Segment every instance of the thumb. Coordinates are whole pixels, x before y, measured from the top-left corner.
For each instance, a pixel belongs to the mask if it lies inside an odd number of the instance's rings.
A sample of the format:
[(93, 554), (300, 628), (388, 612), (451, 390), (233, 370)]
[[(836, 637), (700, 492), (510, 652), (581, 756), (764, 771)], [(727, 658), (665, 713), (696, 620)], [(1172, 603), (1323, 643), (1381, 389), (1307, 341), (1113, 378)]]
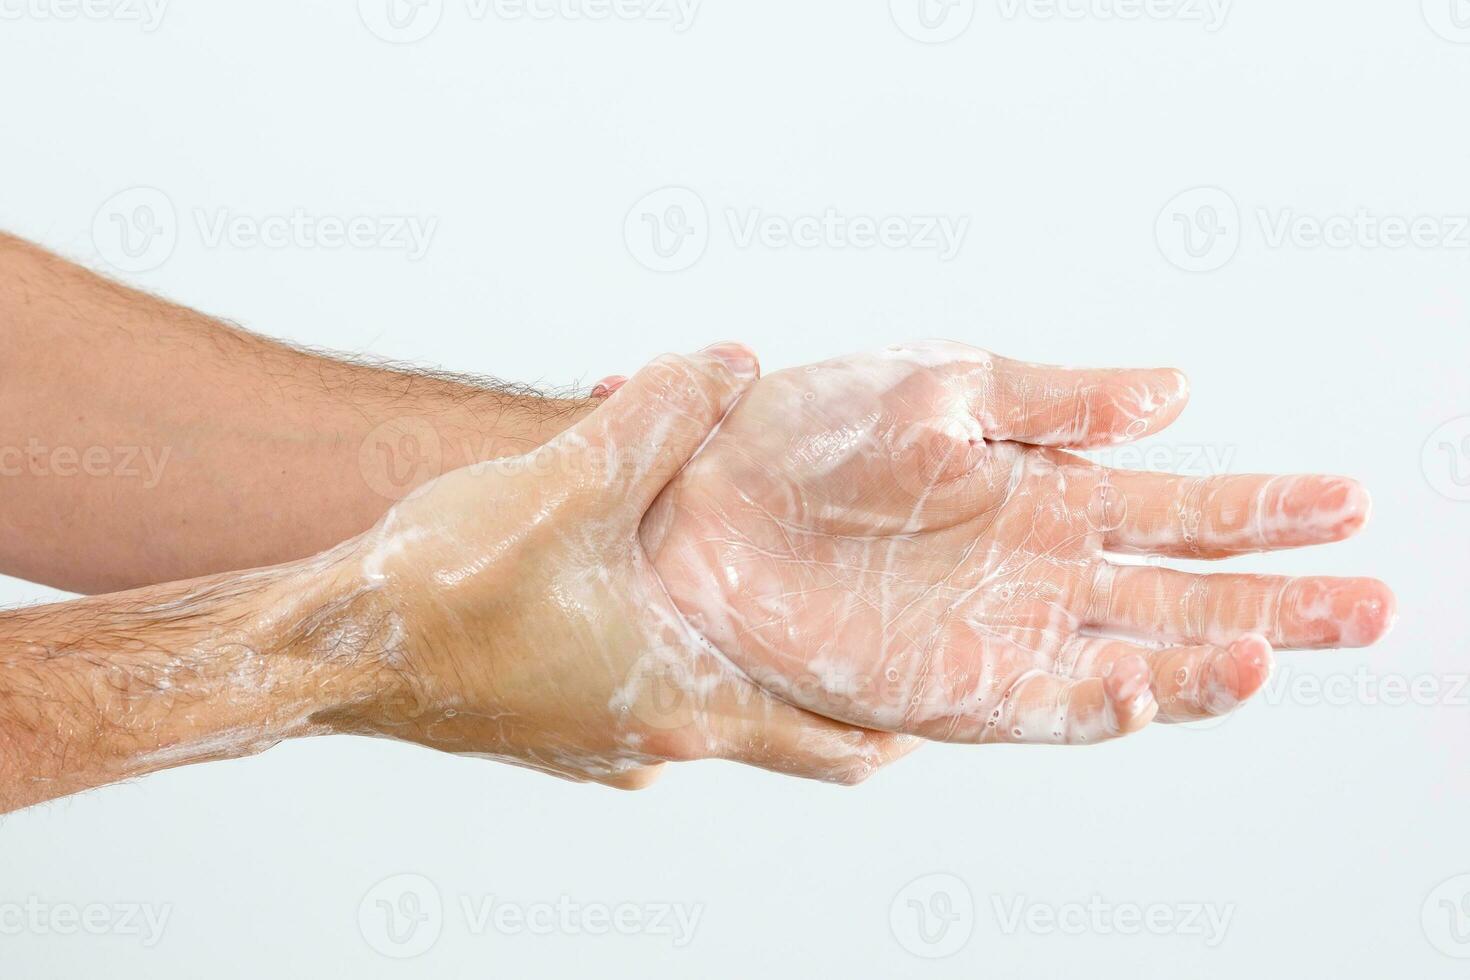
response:
[(564, 435), (596, 448), (607, 463), (605, 476), (640, 516), (679, 470), (697, 451), (737, 399), (759, 376), (759, 363), (751, 349), (736, 343), (721, 343), (691, 355), (666, 354), (654, 360), (608, 396), (602, 405)]

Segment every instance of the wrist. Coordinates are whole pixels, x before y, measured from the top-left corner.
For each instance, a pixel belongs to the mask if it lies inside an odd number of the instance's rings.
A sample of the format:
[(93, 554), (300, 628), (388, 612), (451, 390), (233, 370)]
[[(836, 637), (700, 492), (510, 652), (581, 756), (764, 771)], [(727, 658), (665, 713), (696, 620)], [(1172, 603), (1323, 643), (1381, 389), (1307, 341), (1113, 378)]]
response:
[(376, 734), (391, 726), (395, 719), (414, 712), (415, 698), (404, 665), (405, 628), (400, 605), (388, 585), (365, 572), (368, 555), (364, 547), (376, 531), (326, 552), (282, 567), (282, 575), (262, 595), (267, 608), (275, 606), (268, 629), (274, 634), (268, 642), (275, 647), (274, 668), (283, 702), (294, 706), (297, 722), (286, 736), (339, 733)]

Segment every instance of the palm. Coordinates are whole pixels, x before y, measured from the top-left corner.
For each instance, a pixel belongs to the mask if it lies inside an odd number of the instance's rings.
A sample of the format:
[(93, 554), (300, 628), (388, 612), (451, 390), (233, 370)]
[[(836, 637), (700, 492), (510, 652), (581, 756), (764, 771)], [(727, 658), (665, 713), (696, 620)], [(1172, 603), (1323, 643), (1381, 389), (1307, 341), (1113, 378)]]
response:
[(1111, 472), (1062, 451), (987, 439), (1001, 433), (1068, 445), (1112, 441), (1167, 423), (1160, 393), (1143, 375), (1086, 391), (996, 375), (995, 361), (959, 345), (918, 345), (781, 372), (760, 381), (668, 490), (645, 522), (645, 537), (670, 595), (696, 628), (759, 684), (804, 707), (851, 723), (951, 740), (1094, 741), (1126, 728), (1144, 685), (1102, 680), (1116, 662), (1152, 680), (1164, 717), (1190, 718), (1226, 709), (1261, 685), (1270, 651), (1257, 639), (1220, 647), (1157, 648), (1104, 637), (1109, 634), (1198, 643), (1226, 643), (1262, 631), (1283, 646), (1369, 641), (1380, 630), (1391, 600), (1377, 584), (1360, 580), (1289, 580), (1252, 576), (1195, 577), (1159, 568), (1113, 566), (1104, 549), (1212, 556), (1341, 537), (1361, 523), (1361, 502), (1351, 484), (1324, 478), (1232, 478), (1210, 484)]

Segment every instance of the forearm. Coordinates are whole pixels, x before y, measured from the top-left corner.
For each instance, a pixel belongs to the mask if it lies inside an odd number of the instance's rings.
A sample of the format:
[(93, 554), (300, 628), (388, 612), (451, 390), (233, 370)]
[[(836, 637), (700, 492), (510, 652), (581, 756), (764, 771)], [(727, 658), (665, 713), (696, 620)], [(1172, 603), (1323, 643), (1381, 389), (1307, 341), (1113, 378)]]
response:
[(377, 704), (396, 686), (393, 647), (399, 629), (392, 615), (330, 553), (300, 563), (143, 589), (0, 614), (0, 813), (114, 781), (188, 763), (253, 754), (289, 737), (352, 729), (354, 712)]
[(544, 398), (474, 379), (353, 363), (285, 346), (117, 284), (12, 237), (0, 235), (0, 360), (6, 376), (0, 397), (0, 571), (74, 591), (98, 592), (282, 562), (315, 553), (370, 526), (399, 497), (440, 473), (482, 459), (517, 454), (546, 441), (589, 410), (587, 401)]

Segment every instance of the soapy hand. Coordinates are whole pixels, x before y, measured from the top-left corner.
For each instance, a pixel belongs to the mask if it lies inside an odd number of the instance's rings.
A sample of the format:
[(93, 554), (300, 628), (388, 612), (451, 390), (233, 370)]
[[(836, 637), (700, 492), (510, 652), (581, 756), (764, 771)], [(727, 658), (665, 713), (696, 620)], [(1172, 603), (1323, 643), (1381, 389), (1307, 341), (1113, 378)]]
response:
[(645, 784), (663, 761), (718, 757), (832, 782), (856, 782), (914, 745), (916, 739), (859, 729), (808, 713), (754, 686), (683, 620), (643, 552), (638, 530), (645, 511), (758, 374), (755, 357), (742, 346), (723, 345), (690, 357), (662, 357), (621, 386), (617, 396), (546, 445), (524, 456), (468, 467), (442, 476), (393, 508), (377, 527), (331, 559), (360, 621), (400, 680), (338, 727), (407, 739), (447, 751), (485, 756), (568, 777), (633, 788)]
[(1184, 722), (1229, 711), (1260, 688), (1271, 670), (1272, 649), (1367, 645), (1384, 634), (1393, 617), (1394, 596), (1376, 580), (1192, 574), (1149, 565), (1114, 564), (1105, 552), (1205, 559), (1340, 540), (1362, 528), (1369, 500), (1357, 483), (1337, 477), (1230, 476), (1202, 479), (1109, 470), (1065, 451), (1113, 444), (1154, 433), (1177, 417), (1187, 396), (1184, 378), (1174, 371), (1073, 371), (1009, 361), (960, 344), (931, 341), (771, 374), (751, 389), (702, 451), (661, 496), (644, 521), (642, 539), (673, 602), (695, 628), (749, 677), (797, 706), (856, 725), (961, 742), (1096, 742), (1137, 730), (1153, 719)]

